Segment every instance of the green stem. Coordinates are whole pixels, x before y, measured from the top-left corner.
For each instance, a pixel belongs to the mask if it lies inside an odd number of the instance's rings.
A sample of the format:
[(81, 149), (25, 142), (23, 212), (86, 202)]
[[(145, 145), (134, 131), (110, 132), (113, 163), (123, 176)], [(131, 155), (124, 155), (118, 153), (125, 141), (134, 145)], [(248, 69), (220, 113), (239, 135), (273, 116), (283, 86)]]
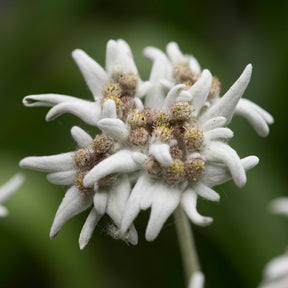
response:
[(192, 275), (196, 272), (200, 272), (201, 271), (195, 244), (192, 231), (191, 226), (182, 208), (178, 206), (174, 213), (174, 215), (176, 222), (176, 229), (183, 262), (185, 276), (187, 284), (189, 284), (190, 279)]

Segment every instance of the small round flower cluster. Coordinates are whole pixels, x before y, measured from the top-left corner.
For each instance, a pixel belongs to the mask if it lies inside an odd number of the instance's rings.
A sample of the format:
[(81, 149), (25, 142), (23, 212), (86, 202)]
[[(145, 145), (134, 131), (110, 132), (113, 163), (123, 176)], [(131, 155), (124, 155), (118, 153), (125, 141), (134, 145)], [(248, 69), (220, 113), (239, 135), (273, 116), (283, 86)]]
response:
[[(85, 187), (83, 184), (83, 179), (92, 168), (111, 155), (114, 145), (113, 141), (110, 137), (103, 135), (96, 135), (95, 139), (92, 142), (88, 147), (82, 148), (74, 152), (73, 157), (74, 162), (75, 166), (79, 169), (79, 173), (75, 177), (75, 186), (82, 192), (87, 195), (88, 194), (94, 193), (94, 187)], [(112, 174), (104, 177), (100, 179), (97, 183), (99, 187), (111, 185), (116, 181), (116, 175)]]
[(138, 76), (134, 73), (130, 72), (128, 73), (114, 74), (114, 80), (103, 86), (102, 96), (101, 100), (102, 106), (108, 100), (113, 100), (115, 103), (117, 111), (117, 115), (119, 118), (126, 117), (128, 112), (134, 107), (134, 97), (138, 81)]

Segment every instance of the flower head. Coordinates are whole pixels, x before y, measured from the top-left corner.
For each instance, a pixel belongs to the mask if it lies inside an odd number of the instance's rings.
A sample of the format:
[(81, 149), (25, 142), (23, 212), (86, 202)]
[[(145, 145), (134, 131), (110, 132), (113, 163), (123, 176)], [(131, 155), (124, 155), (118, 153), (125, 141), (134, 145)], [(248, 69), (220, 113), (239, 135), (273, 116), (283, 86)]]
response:
[[(47, 121), (67, 112), (74, 114), (87, 123), (100, 129), (103, 133), (93, 138), (77, 126), (72, 128), (71, 132), (80, 149), (76, 151), (53, 156), (29, 157), (22, 160), (20, 166), (28, 168), (48, 172), (48, 180), (56, 184), (71, 185), (58, 210), (51, 231), (51, 238), (55, 237), (67, 220), (94, 204), (80, 235), (80, 246), (85, 247), (97, 223), (104, 213), (108, 214), (117, 228), (117, 238), (125, 239), (135, 244), (138, 238), (133, 223), (140, 210), (151, 208), (151, 213), (146, 232), (146, 239), (152, 241), (157, 237), (164, 223), (177, 206), (180, 204), (193, 223), (200, 225), (206, 225), (212, 223), (212, 218), (200, 215), (196, 208), (198, 196), (214, 201), (219, 201), (220, 195), (211, 188), (232, 179), (241, 188), (246, 182), (246, 171), (254, 167), (258, 162), (258, 157), (252, 156), (240, 159), (235, 150), (227, 144), (233, 133), (227, 126), (235, 113), (246, 117), (260, 135), (266, 135), (268, 131), (268, 124), (273, 122), (272, 116), (255, 104), (241, 98), (250, 80), (252, 69), (250, 64), (246, 67), (240, 77), (224, 95), (220, 96), (221, 86), (219, 80), (212, 76), (208, 69), (202, 71), (195, 57), (183, 55), (176, 43), (169, 43), (167, 47), (168, 56), (156, 48), (146, 48), (143, 54), (154, 61), (149, 81), (141, 82), (129, 47), (123, 40), (111, 41), (107, 43), (106, 64), (106, 71), (82, 51), (73, 52), (73, 56), (94, 96), (94, 102), (85, 101), (69, 96), (53, 94), (35, 95), (24, 97), (25, 106), (53, 106), (47, 115)], [(145, 95), (145, 104), (140, 100)]]

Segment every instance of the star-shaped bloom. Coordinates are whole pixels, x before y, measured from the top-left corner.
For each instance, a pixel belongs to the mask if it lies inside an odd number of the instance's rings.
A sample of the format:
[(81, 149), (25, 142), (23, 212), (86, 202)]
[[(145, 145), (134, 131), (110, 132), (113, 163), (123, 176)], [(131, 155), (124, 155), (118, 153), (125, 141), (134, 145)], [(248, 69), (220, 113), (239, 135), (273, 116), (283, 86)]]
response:
[(6, 183), (0, 187), (0, 217), (4, 217), (7, 216), (9, 212), (8, 212), (7, 208), (2, 205), (3, 204), (13, 195), (15, 194), (23, 183), (24, 181), (24, 176), (21, 174), (17, 174), (13, 177)]
[[(271, 115), (255, 104), (247, 100), (243, 102), (241, 98), (250, 80), (252, 69), (250, 64), (246, 67), (240, 77), (224, 95), (220, 96), (220, 83), (206, 68), (202, 71), (196, 59), (191, 56), (184, 56), (174, 42), (167, 45), (167, 55), (155, 48), (147, 48), (144, 54), (154, 61), (149, 81), (144, 83), (140, 80), (128, 46), (123, 40), (111, 41), (107, 43), (106, 64), (106, 71), (84, 53), (77, 50), (73, 55), (95, 99), (93, 102), (52, 94), (26, 96), (23, 103), (27, 106), (54, 106), (47, 115), (47, 121), (66, 112), (74, 114), (87, 123), (97, 127), (103, 132), (93, 139), (85, 132), (79, 128), (72, 128), (72, 135), (81, 148), (77, 151), (54, 156), (26, 158), (19, 164), (23, 167), (49, 172), (48, 180), (56, 184), (72, 185), (63, 200), (56, 215), (51, 231), (53, 238), (68, 219), (95, 204), (84, 226), (80, 238), (80, 246), (85, 247), (100, 217), (106, 212), (112, 219), (118, 230), (116, 236), (136, 244), (137, 240), (133, 222), (140, 211), (151, 207), (151, 213), (146, 232), (146, 239), (151, 241), (156, 238), (165, 222), (178, 205), (182, 206), (188, 217), (196, 224), (203, 226), (212, 223), (212, 218), (200, 215), (196, 208), (198, 196), (214, 201), (219, 201), (220, 197), (212, 188), (231, 179), (241, 188), (246, 182), (246, 171), (254, 167), (258, 162), (257, 156), (250, 156), (240, 159), (236, 151), (227, 144), (233, 133), (227, 126), (234, 115), (238, 113), (248, 119), (259, 134), (267, 134), (267, 124), (272, 123), (273, 119)], [(100, 148), (111, 147), (104, 153)], [(145, 106), (140, 100), (145, 95)]]

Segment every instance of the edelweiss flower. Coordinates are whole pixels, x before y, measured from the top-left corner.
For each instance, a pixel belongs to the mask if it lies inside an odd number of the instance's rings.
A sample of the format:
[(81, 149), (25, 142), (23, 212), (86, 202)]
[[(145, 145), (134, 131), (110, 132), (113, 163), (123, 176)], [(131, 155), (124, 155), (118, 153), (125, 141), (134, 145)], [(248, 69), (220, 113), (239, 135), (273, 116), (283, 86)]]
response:
[(0, 217), (4, 217), (8, 215), (8, 210), (1, 204), (3, 204), (15, 193), (16, 193), (19, 188), (23, 183), (24, 182), (24, 178), (23, 175), (19, 174), (18, 174), (13, 177), (6, 183), (0, 187)]
[[(26, 96), (23, 101), (26, 106), (54, 106), (45, 117), (50, 120), (66, 112), (72, 113), (87, 123), (99, 127), (104, 135), (97, 135), (94, 140), (80, 128), (72, 128), (72, 135), (81, 148), (77, 151), (54, 156), (36, 157), (29, 157), (22, 160), (20, 166), (51, 173), (47, 179), (56, 184), (72, 185), (59, 208), (51, 230), (51, 237), (55, 236), (66, 221), (94, 203), (94, 206), (83, 228), (79, 246), (84, 247), (88, 241), (99, 219), (106, 211), (118, 228), (116, 235), (135, 244), (137, 240), (137, 235), (132, 223), (140, 211), (151, 207), (151, 213), (146, 232), (146, 239), (151, 241), (156, 238), (166, 220), (175, 209), (180, 204), (192, 222), (202, 226), (211, 223), (212, 218), (201, 216), (196, 210), (197, 197), (200, 196), (212, 201), (219, 201), (219, 195), (211, 188), (232, 178), (237, 186), (242, 187), (246, 182), (246, 171), (254, 167), (258, 162), (258, 157), (252, 156), (240, 159), (236, 152), (228, 145), (228, 141), (234, 134), (227, 126), (235, 113), (247, 118), (259, 134), (264, 135), (268, 133), (268, 124), (273, 122), (272, 116), (252, 102), (240, 99), (250, 81), (252, 66), (248, 65), (240, 77), (224, 95), (220, 97), (220, 82), (206, 69), (202, 71), (196, 59), (191, 56), (183, 56), (175, 42), (167, 45), (168, 57), (157, 48), (147, 48), (144, 54), (154, 60), (149, 82), (140, 82), (129, 46), (122, 40), (108, 42), (106, 58), (107, 73), (83, 52), (75, 51), (73, 55), (95, 99), (93, 103), (68, 96), (51, 94)], [(145, 107), (139, 98), (145, 95)], [(102, 145), (106, 148), (105, 153), (101, 149)]]

